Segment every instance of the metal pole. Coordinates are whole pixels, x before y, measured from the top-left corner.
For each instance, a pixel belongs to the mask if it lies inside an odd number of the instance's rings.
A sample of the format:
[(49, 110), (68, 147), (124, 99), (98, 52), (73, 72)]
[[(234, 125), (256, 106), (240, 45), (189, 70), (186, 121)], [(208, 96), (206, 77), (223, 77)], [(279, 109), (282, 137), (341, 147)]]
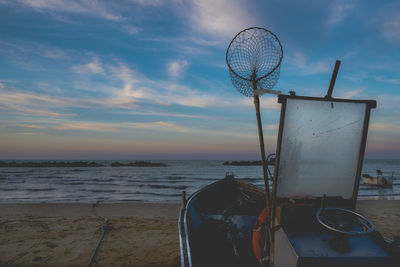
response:
[(328, 91), (326, 96), (324, 97), (330, 99), (332, 98), (332, 93), (333, 89), (336, 79), (337, 75), (341, 62), (340, 60), (336, 60), (335, 66), (332, 75)]

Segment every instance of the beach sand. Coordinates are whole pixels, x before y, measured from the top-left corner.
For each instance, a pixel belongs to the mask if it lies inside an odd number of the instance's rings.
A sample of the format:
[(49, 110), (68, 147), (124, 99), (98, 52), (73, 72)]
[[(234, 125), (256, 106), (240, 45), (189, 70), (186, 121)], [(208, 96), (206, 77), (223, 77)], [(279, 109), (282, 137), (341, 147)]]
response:
[[(107, 225), (112, 229), (106, 233), (96, 257), (94, 266), (180, 266), (178, 228), (177, 224), (180, 204), (149, 203), (122, 203), (114, 204), (0, 204), (0, 266), (88, 266), (94, 249), (101, 236), (101, 225)], [(371, 219), (384, 236), (391, 238), (400, 235), (400, 201), (376, 200), (358, 201), (357, 210)]]

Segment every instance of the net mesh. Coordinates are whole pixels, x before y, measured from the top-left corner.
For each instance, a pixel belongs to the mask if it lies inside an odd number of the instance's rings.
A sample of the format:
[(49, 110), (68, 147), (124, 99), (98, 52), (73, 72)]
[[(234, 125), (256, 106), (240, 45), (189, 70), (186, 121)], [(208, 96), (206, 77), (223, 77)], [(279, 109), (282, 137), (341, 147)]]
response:
[[(280, 72), (280, 66), (283, 56), (283, 51), (279, 39), (271, 32), (262, 28), (254, 27), (242, 31), (232, 40), (227, 50), (226, 59), (229, 69), (231, 79), (233, 84), (239, 92), (246, 96), (254, 96), (254, 89), (272, 89), (276, 84), (279, 78)], [(254, 81), (256, 88), (253, 88), (253, 81)]]

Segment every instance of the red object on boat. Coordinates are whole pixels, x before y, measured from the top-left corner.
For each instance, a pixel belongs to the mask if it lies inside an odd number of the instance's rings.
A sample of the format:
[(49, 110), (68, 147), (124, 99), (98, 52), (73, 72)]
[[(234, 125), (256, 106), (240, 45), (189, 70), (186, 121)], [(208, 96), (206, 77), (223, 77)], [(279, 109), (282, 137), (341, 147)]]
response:
[(266, 229), (268, 218), (268, 216), (269, 210), (267, 206), (260, 214), (256, 221), (256, 222), (253, 229), (253, 236), (252, 240), (253, 244), (253, 252), (258, 261), (262, 264), (265, 262), (266, 258), (266, 251), (268, 251), (269, 250), (265, 248), (266, 244), (268, 247), (269, 245), (266, 240)]

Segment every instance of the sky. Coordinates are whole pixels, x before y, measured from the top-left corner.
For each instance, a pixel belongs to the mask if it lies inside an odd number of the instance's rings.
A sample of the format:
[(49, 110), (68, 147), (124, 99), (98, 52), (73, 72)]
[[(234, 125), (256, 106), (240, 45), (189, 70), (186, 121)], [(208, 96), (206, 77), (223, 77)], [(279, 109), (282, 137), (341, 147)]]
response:
[[(366, 158), (400, 158), (400, 1), (317, 0), (307, 1), (271, 0), (123, 0), (119, 1), (47, 0), (0, 0), (0, 159), (149, 159), (256, 159), (260, 158), (256, 119), (253, 100), (240, 94), (232, 85), (225, 59), (226, 50), (232, 38), (243, 29), (254, 26), (266, 28), (276, 34), (282, 43), (284, 56), (281, 66), (280, 80), (275, 88), (286, 94), (293, 89), (298, 95), (321, 96), (326, 95), (336, 58), (342, 61), (332, 97), (377, 100), (377, 108), (372, 111), (366, 151)], [(261, 100), (261, 112), (267, 153), (275, 152), (280, 109), (275, 95), (262, 95)]]

